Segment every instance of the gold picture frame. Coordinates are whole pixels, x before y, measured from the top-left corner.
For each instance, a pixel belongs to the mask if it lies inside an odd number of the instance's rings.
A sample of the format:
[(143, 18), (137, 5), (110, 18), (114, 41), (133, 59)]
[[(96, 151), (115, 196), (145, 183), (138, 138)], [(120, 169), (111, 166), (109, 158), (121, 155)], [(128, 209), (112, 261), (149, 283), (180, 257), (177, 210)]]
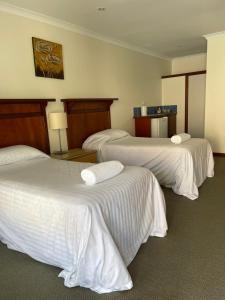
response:
[(63, 45), (52, 42), (38, 38), (32, 37), (33, 53), (34, 57), (35, 75), (39, 77), (53, 78), (58, 79), (64, 79), (63, 61), (62, 52), (62, 46)]

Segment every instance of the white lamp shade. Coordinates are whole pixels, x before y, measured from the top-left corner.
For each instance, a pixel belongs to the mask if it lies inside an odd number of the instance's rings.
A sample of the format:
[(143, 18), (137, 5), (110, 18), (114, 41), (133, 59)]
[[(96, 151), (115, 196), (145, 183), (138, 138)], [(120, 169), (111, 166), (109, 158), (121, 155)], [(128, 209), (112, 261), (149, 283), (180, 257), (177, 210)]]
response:
[(57, 112), (55, 113), (50, 113), (49, 116), (49, 128), (52, 129), (64, 129), (68, 127), (67, 122), (67, 118), (66, 113), (62, 112)]

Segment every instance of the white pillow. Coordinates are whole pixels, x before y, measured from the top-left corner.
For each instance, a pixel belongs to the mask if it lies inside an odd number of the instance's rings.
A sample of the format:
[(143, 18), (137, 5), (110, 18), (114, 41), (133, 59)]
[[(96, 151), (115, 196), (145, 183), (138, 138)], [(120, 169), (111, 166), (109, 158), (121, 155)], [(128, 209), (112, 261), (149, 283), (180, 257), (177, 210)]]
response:
[(48, 155), (35, 148), (29, 146), (21, 145), (14, 145), (16, 146), (12, 146), (3, 148), (0, 149), (0, 165), (5, 165), (17, 162), (22, 161), (33, 159), (39, 157), (45, 157), (45, 158), (49, 157)]
[(102, 131), (101, 131), (94, 134), (88, 137), (84, 142), (82, 146), (83, 149), (92, 150), (99, 150), (102, 145), (106, 142), (114, 141), (115, 140), (129, 136), (131, 135), (127, 132), (123, 130), (117, 129), (107, 129)]
[(106, 136), (111, 138), (111, 140), (113, 140), (128, 136), (130, 135), (129, 133), (123, 130), (119, 129), (107, 129), (102, 131), (101, 131), (94, 134), (91, 136), (104, 136), (104, 137)]

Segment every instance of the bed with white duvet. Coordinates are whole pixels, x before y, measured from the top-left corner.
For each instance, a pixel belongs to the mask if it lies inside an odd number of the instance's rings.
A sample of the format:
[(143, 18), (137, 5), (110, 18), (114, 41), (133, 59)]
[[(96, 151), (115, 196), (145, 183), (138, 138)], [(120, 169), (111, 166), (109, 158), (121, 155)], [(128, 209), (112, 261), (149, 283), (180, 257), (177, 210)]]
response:
[(213, 156), (210, 144), (206, 139), (192, 138), (181, 144), (177, 145), (171, 142), (170, 138), (153, 138), (133, 137), (125, 131), (116, 129), (108, 129), (94, 134), (87, 138), (83, 144), (83, 148), (89, 150), (98, 150), (98, 161), (118, 160), (125, 165), (141, 166), (150, 169), (158, 180), (161, 185), (172, 188), (175, 193), (186, 197), (192, 200), (198, 198), (199, 194), (198, 189), (207, 177), (214, 177), (214, 163)]
[(127, 167), (117, 176), (93, 186), (88, 186), (84, 184), (80, 176), (81, 171), (90, 164), (56, 160), (33, 148), (18, 146), (8, 151), (0, 150), (0, 240), (10, 248), (27, 254), (38, 261), (58, 267), (62, 269), (58, 277), (64, 277), (64, 284), (68, 287), (82, 286), (100, 293), (132, 289), (132, 280), (128, 272), (127, 267), (134, 258), (142, 243), (146, 242), (149, 236), (165, 237), (167, 230), (164, 196), (154, 175), (145, 168), (133, 167)]

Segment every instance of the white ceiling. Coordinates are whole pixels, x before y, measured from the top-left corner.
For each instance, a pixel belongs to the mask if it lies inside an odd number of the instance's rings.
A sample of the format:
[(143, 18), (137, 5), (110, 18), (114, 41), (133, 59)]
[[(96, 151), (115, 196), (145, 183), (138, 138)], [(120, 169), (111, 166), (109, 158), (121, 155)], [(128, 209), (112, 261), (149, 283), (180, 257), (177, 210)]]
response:
[[(203, 52), (206, 52), (206, 41), (202, 36), (208, 34), (225, 30), (225, 0), (4, 0), (5, 3), (13, 5), (47, 15), (79, 26), (96, 34), (141, 48), (146, 51), (165, 57), (175, 57)], [(99, 6), (107, 8), (102, 12), (98, 11)]]

